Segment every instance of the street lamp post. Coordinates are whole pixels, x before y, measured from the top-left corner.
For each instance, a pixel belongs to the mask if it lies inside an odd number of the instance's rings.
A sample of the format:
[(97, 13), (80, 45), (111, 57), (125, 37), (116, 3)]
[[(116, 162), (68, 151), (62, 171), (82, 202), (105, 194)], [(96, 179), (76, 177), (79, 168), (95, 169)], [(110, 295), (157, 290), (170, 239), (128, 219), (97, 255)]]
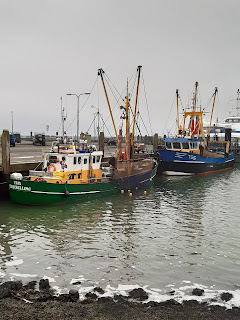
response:
[(71, 96), (76, 96), (78, 101), (77, 102), (77, 142), (79, 145), (79, 99), (81, 95), (90, 95), (90, 93), (82, 93), (78, 95), (74, 93), (70, 93), (66, 95)]
[(12, 135), (13, 133), (13, 111), (11, 111), (12, 125)]

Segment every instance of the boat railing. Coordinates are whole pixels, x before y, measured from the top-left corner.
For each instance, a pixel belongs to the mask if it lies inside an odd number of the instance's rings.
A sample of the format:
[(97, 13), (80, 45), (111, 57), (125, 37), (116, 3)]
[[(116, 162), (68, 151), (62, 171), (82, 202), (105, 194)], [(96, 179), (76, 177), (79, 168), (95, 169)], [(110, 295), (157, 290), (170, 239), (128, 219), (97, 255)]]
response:
[(79, 182), (81, 184), (90, 184), (98, 182), (104, 183), (102, 182), (109, 182), (111, 178), (109, 177), (96, 178), (92, 177), (93, 178), (83, 179), (76, 179), (66, 180), (67, 184), (76, 184), (74, 183)]
[(46, 175), (47, 174), (43, 171), (29, 170), (29, 176), (31, 176), (42, 177)]
[(150, 157), (149, 155), (149, 158), (144, 157), (142, 158), (138, 158), (126, 160), (118, 160), (116, 161), (122, 163), (133, 162), (139, 162), (144, 160), (148, 161)]
[[(109, 176), (105, 177), (104, 176), (100, 178), (93, 177), (86, 179), (69, 179), (65, 181), (62, 181), (62, 176), (57, 176), (56, 174), (54, 177), (52, 173), (46, 173), (41, 171), (37, 172), (38, 171), (32, 171), (34, 172), (28, 175), (30, 176), (24, 176), (23, 180), (29, 180), (34, 177), (36, 177), (36, 180), (40, 182), (44, 182), (44, 178), (48, 179), (49, 177), (51, 180), (52, 181), (56, 181), (56, 183), (65, 184), (65, 183), (70, 184), (77, 184), (75, 183), (84, 184), (90, 184), (99, 182), (104, 183), (104, 182), (108, 182), (112, 179)], [(42, 174), (43, 172), (44, 174), (44, 175)], [(29, 172), (30, 173), (31, 169)]]

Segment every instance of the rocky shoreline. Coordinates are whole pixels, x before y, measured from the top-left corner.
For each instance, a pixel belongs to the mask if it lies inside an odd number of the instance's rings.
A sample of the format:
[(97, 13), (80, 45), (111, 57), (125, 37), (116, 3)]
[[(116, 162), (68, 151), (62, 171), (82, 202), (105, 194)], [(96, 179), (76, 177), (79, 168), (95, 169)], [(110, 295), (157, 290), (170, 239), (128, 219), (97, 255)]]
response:
[[(103, 297), (104, 291), (101, 287), (96, 287), (90, 292), (86, 293), (83, 300), (79, 300), (79, 292), (75, 289), (71, 289), (68, 294), (64, 294), (56, 295), (56, 292), (51, 288), (47, 279), (41, 279), (39, 282), (33, 281), (23, 285), (21, 281), (11, 281), (5, 282), (0, 285), (0, 310), (1, 320), (39, 319), (43, 320), (48, 319), (81, 319), (88, 320), (92, 319), (105, 320), (150, 320), (202, 319), (225, 320), (240, 319), (240, 308), (233, 308), (229, 310), (219, 306), (212, 306), (205, 303), (199, 303), (193, 300), (184, 302), (181, 304), (172, 299), (162, 303), (153, 302), (141, 303), (148, 299), (148, 294), (141, 288), (135, 289), (129, 292), (128, 296), (116, 295), (112, 298), (108, 297)], [(227, 292), (222, 294), (221, 299), (228, 302), (233, 296)], [(192, 294), (198, 296), (203, 294), (203, 289), (195, 288)]]

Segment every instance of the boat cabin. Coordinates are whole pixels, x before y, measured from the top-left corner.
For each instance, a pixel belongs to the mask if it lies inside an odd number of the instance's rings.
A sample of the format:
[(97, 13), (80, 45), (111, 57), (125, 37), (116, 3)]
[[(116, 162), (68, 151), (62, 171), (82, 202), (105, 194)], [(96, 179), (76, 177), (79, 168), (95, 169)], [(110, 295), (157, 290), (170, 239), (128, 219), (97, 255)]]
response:
[(200, 147), (203, 143), (203, 139), (197, 139), (179, 138), (176, 139), (172, 138), (166, 138), (165, 141), (165, 148), (168, 150), (175, 150), (179, 151), (183, 150), (186, 152), (192, 152), (200, 149)]
[(52, 172), (57, 171), (62, 172), (66, 172), (91, 170), (90, 169), (91, 166), (93, 170), (99, 170), (103, 154), (102, 151), (97, 151), (90, 153), (74, 153), (66, 154), (68, 153), (58, 153), (47, 153), (45, 154), (43, 167), (45, 171)]
[(74, 184), (85, 183), (89, 183), (97, 181), (102, 178), (102, 173), (101, 164), (103, 153), (102, 151), (95, 151), (91, 153), (84, 152), (80, 151), (76, 151), (72, 149), (66, 150), (59, 150), (59, 152), (49, 152), (44, 154), (43, 169), (41, 173), (38, 171), (35, 172), (31, 171), (32, 176), (31, 180), (35, 180), (35, 175), (40, 175), (43, 180), (49, 183), (69, 183)]
[(224, 122), (227, 123), (240, 123), (240, 118), (238, 117), (229, 117), (225, 119)]

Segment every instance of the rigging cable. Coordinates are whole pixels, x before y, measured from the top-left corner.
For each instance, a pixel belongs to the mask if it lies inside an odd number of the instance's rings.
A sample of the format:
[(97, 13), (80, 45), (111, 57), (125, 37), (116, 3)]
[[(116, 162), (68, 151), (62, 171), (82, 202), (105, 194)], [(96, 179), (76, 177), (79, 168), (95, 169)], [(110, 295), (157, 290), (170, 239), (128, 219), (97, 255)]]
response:
[[(109, 83), (110, 82), (118, 94), (119, 96), (118, 100), (114, 94), (113, 94), (114, 98), (115, 98), (116, 102), (113, 108), (112, 107), (112, 111), (114, 110), (117, 104), (119, 104), (119, 108), (120, 107), (119, 100), (121, 99), (123, 102), (124, 100), (122, 97), (124, 93), (125, 89), (126, 91), (126, 85), (124, 88), (122, 94), (120, 94), (113, 84), (110, 79), (104, 71), (104, 73), (106, 82), (107, 82), (110, 89), (112, 93), (114, 93), (113, 92)], [(106, 119), (106, 123), (110, 117), (110, 115), (109, 114), (107, 118)], [(132, 74), (132, 75), (129, 82), (131, 82), (132, 79), (134, 74)], [(119, 114), (121, 112), (118, 112), (118, 116)]]
[(176, 100), (175, 95), (174, 97), (171, 108), (170, 109), (167, 120), (163, 129), (163, 136), (165, 131), (165, 130), (170, 117), (170, 115), (172, 112), (173, 105), (175, 102), (175, 98)]
[(95, 113), (94, 116), (94, 118), (89, 127), (87, 131), (88, 133), (91, 127), (94, 122), (97, 115), (97, 113)]
[(142, 78), (144, 90), (146, 103), (147, 106), (148, 116), (150, 127), (151, 133), (153, 137), (153, 133), (150, 119), (149, 109), (147, 99), (145, 87), (144, 77), (143, 76), (143, 71), (142, 73)]
[(145, 129), (148, 136), (150, 136), (145, 124), (140, 113), (139, 114), (139, 115), (141, 119)]

